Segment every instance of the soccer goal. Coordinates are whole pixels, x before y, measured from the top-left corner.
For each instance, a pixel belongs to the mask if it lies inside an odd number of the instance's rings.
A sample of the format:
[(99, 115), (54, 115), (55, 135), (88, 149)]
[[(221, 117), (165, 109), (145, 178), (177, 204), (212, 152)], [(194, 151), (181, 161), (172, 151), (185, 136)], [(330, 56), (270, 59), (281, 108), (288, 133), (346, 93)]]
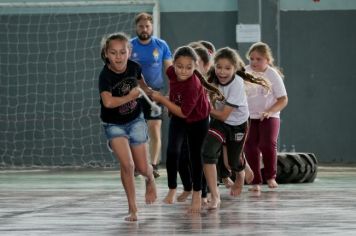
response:
[(156, 30), (155, 34), (159, 35), (159, 11), (156, 0), (136, 1), (115, 0), (117, 1), (101, 1), (19, 2), (0, 3), (0, 147), (0, 168), (41, 168), (64, 167), (103, 167), (112, 168), (117, 166), (117, 161), (107, 149), (106, 142), (100, 121), (100, 110), (98, 86), (98, 76), (103, 65), (100, 56), (100, 42), (103, 35), (114, 32), (122, 31), (131, 36), (135, 36), (134, 17), (138, 12), (145, 11), (153, 14)]

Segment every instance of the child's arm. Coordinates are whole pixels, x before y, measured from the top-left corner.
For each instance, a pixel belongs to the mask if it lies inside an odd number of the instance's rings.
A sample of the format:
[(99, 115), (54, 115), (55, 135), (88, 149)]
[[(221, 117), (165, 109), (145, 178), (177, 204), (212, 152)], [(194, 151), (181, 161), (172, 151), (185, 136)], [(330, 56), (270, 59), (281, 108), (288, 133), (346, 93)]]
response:
[(224, 105), (222, 110), (218, 110), (214, 109), (211, 110), (210, 115), (214, 118), (224, 122), (228, 117), (234, 108), (228, 105)]
[(105, 91), (101, 92), (100, 96), (101, 96), (103, 103), (103, 105), (107, 108), (114, 108), (120, 106), (133, 100), (139, 97), (140, 93), (138, 89), (136, 87), (132, 89), (131, 89), (129, 93), (127, 95), (120, 97), (114, 97), (111, 92)]
[(157, 102), (160, 103), (166, 107), (167, 107), (168, 110), (175, 115), (181, 118), (186, 118), (186, 117), (182, 112), (181, 107), (180, 107), (174, 103), (169, 100), (170, 99), (165, 96), (164, 96), (160, 93), (156, 91), (154, 91), (151, 95), (152, 99)]
[(288, 98), (287, 96), (283, 96), (278, 98), (277, 99), (276, 103), (272, 105), (269, 109), (264, 112), (263, 111), (260, 119), (261, 121), (265, 119), (269, 119), (271, 115), (280, 111), (286, 107), (288, 103)]
[(173, 64), (171, 59), (168, 59), (164, 61), (164, 71), (167, 71), (169, 67)]
[(153, 91), (146, 83), (142, 74), (141, 75), (142, 78), (138, 80), (138, 83), (141, 89), (149, 96), (151, 95)]

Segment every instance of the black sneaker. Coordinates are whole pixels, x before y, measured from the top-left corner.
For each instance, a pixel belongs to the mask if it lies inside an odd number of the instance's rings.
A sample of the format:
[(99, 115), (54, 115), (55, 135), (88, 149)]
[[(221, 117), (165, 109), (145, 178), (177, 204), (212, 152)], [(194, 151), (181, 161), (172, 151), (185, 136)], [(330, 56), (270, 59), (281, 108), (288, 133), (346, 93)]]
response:
[(158, 169), (158, 165), (153, 165), (152, 163), (153, 171), (154, 178), (156, 178), (160, 177), (159, 170)]

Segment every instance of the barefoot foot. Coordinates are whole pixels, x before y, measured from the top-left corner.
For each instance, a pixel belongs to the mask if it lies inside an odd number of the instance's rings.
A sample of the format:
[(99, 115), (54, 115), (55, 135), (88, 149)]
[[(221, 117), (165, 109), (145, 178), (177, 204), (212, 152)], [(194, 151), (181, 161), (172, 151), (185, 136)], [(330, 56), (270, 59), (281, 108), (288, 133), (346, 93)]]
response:
[(166, 196), (163, 200), (164, 203), (169, 204), (174, 204), (175, 201), (176, 189), (169, 189), (169, 190)]
[(190, 195), (191, 195), (192, 191), (184, 191), (177, 197), (177, 201), (180, 202), (185, 202)]
[(208, 204), (207, 207), (208, 210), (214, 210), (220, 207), (220, 203), (221, 203), (220, 197), (216, 198), (211, 198), (211, 199)]
[(200, 213), (201, 211), (201, 206), (202, 202), (201, 195), (201, 191), (193, 191), (192, 198), (191, 206), (189, 207), (188, 212), (189, 213)]
[(202, 200), (202, 207), (203, 207), (207, 206), (209, 201), (207, 197), (202, 197), (201, 202)]
[(124, 218), (125, 221), (131, 221), (129, 222), (137, 221), (138, 220), (137, 213), (138, 212), (129, 212), (129, 215)]
[(254, 185), (248, 189), (250, 190), (248, 191), (259, 192), (261, 191), (261, 189), (260, 185)]
[(245, 170), (236, 173), (236, 179), (233, 185), (232, 187), (231, 185), (230, 195), (234, 197), (235, 197), (239, 196), (242, 192), (245, 180)]
[(157, 197), (157, 194), (156, 185), (153, 177), (151, 180), (146, 180), (146, 189), (145, 198), (146, 204), (152, 204), (156, 201)]
[(270, 179), (268, 180), (267, 181), (268, 187), (271, 188), (277, 188), (278, 186), (277, 181), (276, 183), (275, 179)]
[(223, 182), (226, 188), (231, 188), (233, 186), (234, 182), (228, 177), (224, 178), (222, 178), (222, 182)]

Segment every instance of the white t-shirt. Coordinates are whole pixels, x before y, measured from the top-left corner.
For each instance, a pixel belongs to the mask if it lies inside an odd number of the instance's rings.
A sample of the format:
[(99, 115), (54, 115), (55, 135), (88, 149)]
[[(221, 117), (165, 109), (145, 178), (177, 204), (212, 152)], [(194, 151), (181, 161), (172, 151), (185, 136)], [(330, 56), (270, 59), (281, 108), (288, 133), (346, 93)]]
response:
[(225, 103), (219, 102), (221, 101), (216, 101), (216, 109), (221, 110), (225, 104), (230, 106), (234, 108), (230, 114), (224, 122), (227, 124), (235, 126), (242, 124), (248, 120), (249, 116), (248, 106), (247, 101), (244, 82), (242, 78), (235, 74), (235, 78), (232, 81), (225, 85), (218, 85), (219, 90), (223, 93), (226, 99)]
[[(282, 78), (278, 72), (272, 67), (268, 66), (264, 72), (256, 72), (252, 71), (251, 67), (249, 65), (245, 67), (246, 72), (250, 73), (257, 77), (261, 77), (266, 79), (270, 82), (271, 90), (269, 91), (261, 86), (256, 84), (246, 83), (246, 90), (249, 110), (251, 119), (257, 119), (261, 118), (261, 113), (269, 109), (275, 103), (279, 97), (286, 96), (287, 94)], [(271, 115), (271, 117), (279, 118), (281, 112), (278, 112)]]

